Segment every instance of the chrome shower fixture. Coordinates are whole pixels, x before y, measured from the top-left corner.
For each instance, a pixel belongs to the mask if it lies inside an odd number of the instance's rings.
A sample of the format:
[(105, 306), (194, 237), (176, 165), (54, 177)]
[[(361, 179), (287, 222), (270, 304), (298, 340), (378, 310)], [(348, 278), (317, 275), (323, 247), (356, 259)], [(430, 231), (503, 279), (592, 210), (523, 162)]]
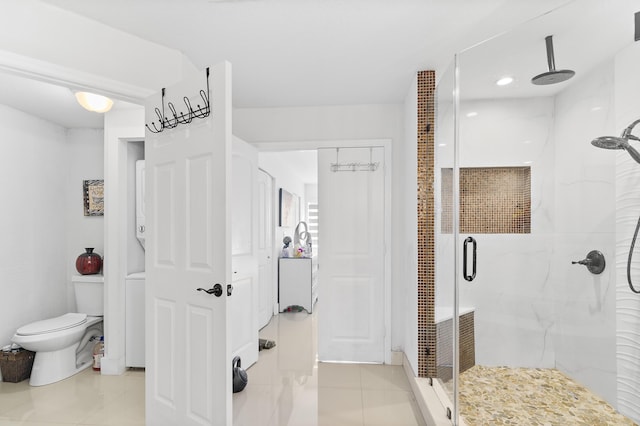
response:
[[(636, 162), (640, 163), (640, 153), (629, 144), (629, 140), (640, 141), (640, 138), (631, 134), (632, 131), (636, 125), (640, 123), (640, 119), (637, 119), (624, 129), (620, 137), (608, 136), (599, 137), (591, 141), (591, 144), (597, 147), (607, 149), (625, 149)], [(640, 294), (640, 289), (637, 289), (633, 284), (631, 274), (631, 266), (634, 249), (640, 228), (640, 218), (639, 216), (630, 247), (627, 262), (627, 281), (630, 289), (633, 293)]]
[(638, 119), (624, 129), (620, 137), (610, 136), (603, 136), (592, 140), (591, 144), (597, 147), (605, 149), (625, 149), (636, 162), (640, 163), (640, 153), (634, 148), (630, 146), (629, 141), (630, 140), (640, 141), (640, 138), (631, 134), (632, 131), (637, 124), (640, 123), (640, 119)]
[(555, 62), (552, 35), (545, 37), (547, 58), (549, 71), (535, 76), (530, 81), (535, 85), (549, 85), (563, 82), (571, 78), (575, 75), (575, 71), (571, 70), (556, 70), (555, 66)]

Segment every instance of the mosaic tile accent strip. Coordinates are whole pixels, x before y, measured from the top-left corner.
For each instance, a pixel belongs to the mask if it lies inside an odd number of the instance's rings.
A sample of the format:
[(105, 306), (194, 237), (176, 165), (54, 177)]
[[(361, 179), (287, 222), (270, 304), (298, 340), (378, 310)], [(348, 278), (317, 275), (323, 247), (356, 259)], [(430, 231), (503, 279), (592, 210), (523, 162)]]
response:
[[(526, 234), (531, 232), (531, 172), (530, 167), (487, 167), (483, 168), (460, 168), (460, 232), (465, 233), (485, 234), (492, 233)], [(452, 233), (452, 218), (453, 202), (452, 195), (453, 169), (441, 169), (442, 213), (442, 233)]]
[(418, 270), (418, 377), (436, 377), (436, 331), (435, 318), (435, 221), (434, 209), (435, 195), (433, 190), (434, 176), (434, 161), (435, 155), (434, 144), (435, 106), (435, 71), (420, 71), (417, 75), (417, 210)]
[(575, 382), (556, 369), (535, 369), (475, 366), (460, 375), (460, 413), (468, 426), (503, 425), (543, 425), (564, 426), (568, 425), (609, 426), (638, 425), (619, 413), (610, 405), (583, 386)]
[[(443, 380), (444, 382), (452, 380), (453, 364), (453, 319), (448, 319), (436, 324), (437, 334), (437, 354), (436, 358), (437, 368), (437, 377)], [(459, 369), (460, 373), (464, 372), (475, 365), (475, 346), (474, 323), (474, 312), (470, 312), (460, 316), (459, 326), (460, 330), (459, 339)]]

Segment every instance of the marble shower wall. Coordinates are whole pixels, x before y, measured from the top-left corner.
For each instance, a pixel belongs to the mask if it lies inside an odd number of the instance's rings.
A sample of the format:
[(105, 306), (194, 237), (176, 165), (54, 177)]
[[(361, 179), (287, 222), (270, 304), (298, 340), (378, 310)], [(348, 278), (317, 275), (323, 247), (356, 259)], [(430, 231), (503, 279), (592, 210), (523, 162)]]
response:
[[(628, 252), (636, 223), (640, 214), (640, 166), (632, 160), (626, 153), (621, 151), (615, 154), (615, 182), (616, 222), (615, 233), (616, 255), (616, 312), (617, 382), (618, 408), (622, 413), (640, 423), (640, 340), (640, 295), (632, 293), (627, 284), (626, 269)], [(637, 42), (615, 55), (615, 128), (611, 134), (617, 135), (632, 122), (640, 118), (640, 43)], [(640, 287), (640, 246), (636, 246), (632, 265), (632, 278), (636, 288)], [(640, 136), (640, 126), (632, 134)], [(639, 143), (631, 142), (637, 148)]]
[[(592, 147), (590, 141), (599, 136), (615, 134), (614, 124), (613, 85), (614, 69), (612, 61), (608, 61), (581, 77), (555, 97), (555, 227), (552, 265), (549, 290), (553, 304), (554, 326), (551, 330), (556, 356), (556, 367), (603, 398), (616, 407), (615, 279), (615, 152)], [(604, 255), (608, 265), (600, 276), (592, 274), (582, 265), (572, 265), (571, 261), (584, 259), (590, 250), (600, 250)]]

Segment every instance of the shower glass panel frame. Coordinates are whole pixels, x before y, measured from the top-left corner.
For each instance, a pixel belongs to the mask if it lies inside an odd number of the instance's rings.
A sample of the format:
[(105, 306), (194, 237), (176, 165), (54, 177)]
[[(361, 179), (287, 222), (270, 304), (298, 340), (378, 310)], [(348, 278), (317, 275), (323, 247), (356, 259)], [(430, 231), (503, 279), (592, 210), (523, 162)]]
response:
[[(619, 332), (621, 313), (616, 311), (627, 282), (618, 283), (620, 256), (615, 246), (622, 240), (627, 251), (637, 213), (633, 217), (630, 235), (618, 236), (620, 210), (627, 208), (628, 201), (615, 199), (622, 177), (631, 181), (630, 174), (640, 175), (640, 169), (625, 152), (602, 151), (589, 144), (597, 136), (619, 133), (639, 112), (615, 110), (618, 95), (628, 82), (618, 82), (617, 52), (631, 47), (633, 41), (615, 48), (610, 59), (576, 68), (576, 77), (556, 85), (534, 86), (530, 79), (546, 70), (545, 37), (553, 33), (556, 59), (566, 68), (574, 66), (564, 58), (569, 48), (565, 41), (575, 34), (601, 34), (612, 27), (596, 24), (620, 11), (628, 14), (628, 25), (632, 26), (633, 9), (626, 0), (615, 7), (605, 1), (590, 0), (588, 4), (573, 1), (455, 55), (452, 64), (439, 80), (437, 88), (434, 189), (437, 195), (435, 318), (450, 305), (453, 331), (450, 339), (453, 389), (440, 400), (452, 410), (452, 423), (457, 426), (464, 415), (465, 395), (463, 318), (471, 312), (474, 323), (475, 372), (507, 367), (519, 372), (536, 369), (570, 381), (616, 409), (637, 422), (640, 417), (626, 401), (633, 396), (624, 390), (627, 379), (615, 367), (621, 361)], [(477, 277), (473, 282), (462, 280), (463, 242), (469, 236), (477, 240)], [(571, 263), (583, 259), (592, 249), (603, 252), (608, 263), (602, 275), (591, 274), (583, 265)], [(521, 70), (513, 64), (526, 64), (527, 74), (515, 75), (512, 86), (496, 88), (495, 82), (507, 73)], [(558, 401), (528, 401), (541, 413), (547, 407), (562, 409)], [(573, 24), (572, 17), (588, 14), (585, 25)], [(493, 401), (494, 414), (500, 417), (501, 401)], [(446, 344), (438, 335), (438, 346)], [(450, 207), (451, 222), (446, 218)]]
[(431, 329), (436, 334), (434, 364), (427, 365), (434, 370), (428, 372), (433, 381), (433, 387), (454, 424), (457, 424), (458, 412), (457, 389), (459, 354), (457, 334), (458, 326), (457, 280), (459, 276), (455, 272), (458, 261), (458, 221), (454, 220), (458, 215), (458, 189), (456, 133), (457, 129), (457, 93), (456, 82), (457, 64), (455, 58), (438, 80), (435, 95), (435, 127), (433, 185), (435, 208), (434, 232), (435, 252), (434, 314), (433, 319), (434, 323)]

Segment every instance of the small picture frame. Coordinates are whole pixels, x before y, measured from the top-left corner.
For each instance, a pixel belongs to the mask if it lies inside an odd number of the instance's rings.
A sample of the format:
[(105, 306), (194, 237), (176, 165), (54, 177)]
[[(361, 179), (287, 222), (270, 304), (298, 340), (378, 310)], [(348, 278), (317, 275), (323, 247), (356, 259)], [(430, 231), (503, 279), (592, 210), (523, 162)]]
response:
[(83, 187), (84, 216), (104, 216), (104, 180), (83, 180)]

